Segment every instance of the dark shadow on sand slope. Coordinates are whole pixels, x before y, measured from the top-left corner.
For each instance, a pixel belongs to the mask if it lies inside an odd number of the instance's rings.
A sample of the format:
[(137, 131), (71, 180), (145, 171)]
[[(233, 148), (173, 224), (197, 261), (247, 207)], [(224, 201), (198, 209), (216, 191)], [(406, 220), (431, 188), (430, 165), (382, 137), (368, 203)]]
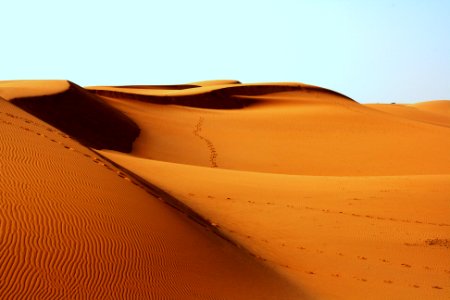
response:
[(238, 85), (225, 87), (198, 93), (174, 95), (148, 95), (116, 90), (101, 89), (93, 87), (87, 90), (93, 93), (102, 96), (121, 99), (129, 99), (158, 104), (167, 105), (177, 105), (200, 108), (215, 109), (239, 109), (262, 101), (238, 96), (255, 96), (273, 93), (294, 91), (307, 92), (319, 92), (344, 98), (353, 102), (354, 100), (344, 95), (334, 91), (319, 87), (302, 85), (286, 85), (264, 84), (256, 84), (254, 85)]
[(99, 97), (87, 91), (74, 83), (69, 82), (69, 89), (61, 93), (53, 95), (21, 98), (17, 98), (10, 102), (73, 137), (86, 146), (98, 149), (109, 149), (124, 152), (131, 152), (133, 143), (140, 133), (140, 130), (136, 123), (123, 113), (109, 105)]

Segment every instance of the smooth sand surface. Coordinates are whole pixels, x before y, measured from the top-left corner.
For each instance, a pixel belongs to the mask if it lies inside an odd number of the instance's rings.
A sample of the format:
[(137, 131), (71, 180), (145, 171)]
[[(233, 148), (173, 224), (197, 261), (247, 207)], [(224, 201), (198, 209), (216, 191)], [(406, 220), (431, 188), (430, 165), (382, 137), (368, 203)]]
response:
[[(5, 198), (24, 207), (2, 217), (6, 220), (20, 220), (20, 226), (26, 228), (38, 223), (48, 224), (39, 233), (24, 231), (17, 239), (10, 229), (1, 231), (9, 235), (9, 260), (14, 260), (3, 276), (13, 283), (21, 276), (34, 287), (54, 285), (46, 273), (56, 265), (63, 269), (66, 261), (77, 262), (81, 258), (73, 251), (66, 250), (63, 260), (41, 259), (41, 246), (54, 247), (54, 239), (66, 239), (81, 245), (67, 249), (90, 249), (82, 259), (89, 278), (102, 278), (103, 283), (89, 286), (101, 298), (111, 285), (137, 297), (258, 299), (264, 296), (269, 299), (305, 298), (324, 299), (448, 299), (450, 283), (450, 133), (448, 109), (450, 101), (436, 101), (407, 105), (363, 105), (343, 95), (323, 88), (297, 83), (242, 84), (229, 79), (180, 85), (154, 86), (89, 87), (89, 91), (133, 122), (141, 130), (129, 153), (113, 151), (106, 147), (95, 152), (71, 140), (73, 150), (51, 143), (53, 148), (13, 151), (3, 159), (11, 166), (7, 170), (12, 183), (0, 183), (8, 189), (19, 186)], [(0, 124), (9, 128), (10, 135), (2, 135), (2, 147), (13, 149), (38, 142), (15, 132), (22, 130), (20, 125)], [(136, 275), (131, 294), (125, 273), (109, 264), (107, 276), (97, 258), (122, 256), (121, 268), (131, 267)], [(157, 186), (191, 209), (183, 214), (162, 202), (166, 197), (147, 191), (150, 185)], [(48, 269), (36, 268), (39, 275), (16, 265), (32, 260), (46, 265)], [(2, 101), (1, 111), (14, 110), (14, 114), (28, 114)], [(48, 173), (56, 167), (69, 171), (50, 179)], [(75, 238), (76, 231), (67, 229), (69, 224), (87, 229)], [(17, 258), (16, 249), (22, 249), (35, 254)], [(33, 209), (27, 209), (26, 202), (38, 198)], [(67, 290), (77, 285), (72, 280), (63, 283)], [(44, 238), (39, 235), (46, 230), (57, 233)], [(148, 281), (159, 287), (152, 295)], [(109, 160), (125, 168), (120, 172)], [(187, 218), (185, 214), (202, 223), (204, 227)], [(44, 137), (30, 133), (34, 140)], [(62, 203), (61, 195), (70, 195)]]
[(278, 297), (290, 299), (304, 298), (303, 294), (258, 260), (215, 234), (207, 227), (201, 226), (149, 193), (144, 186), (65, 134), (5, 101), (0, 99), (0, 149), (1, 153), (0, 206), (0, 299), (243, 299), (274, 299)]

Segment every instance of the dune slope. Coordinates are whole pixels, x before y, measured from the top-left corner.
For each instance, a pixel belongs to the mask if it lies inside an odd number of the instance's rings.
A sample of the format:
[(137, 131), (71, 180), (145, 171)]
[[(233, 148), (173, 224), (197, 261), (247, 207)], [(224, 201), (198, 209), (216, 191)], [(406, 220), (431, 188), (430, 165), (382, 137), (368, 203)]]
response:
[(74, 137), (79, 141), (88, 146), (98, 149), (111, 149), (126, 152), (130, 152), (132, 148), (132, 144), (139, 134), (139, 129), (137, 125), (125, 115), (104, 102), (103, 100), (73, 83), (69, 82), (68, 90), (55, 94), (23, 97), (16, 97), (10, 100), (15, 105), (34, 115)]
[(219, 299), (296, 299), (304, 297), (285, 280), (247, 254), (193, 221), (156, 198), (142, 184), (67, 135), (7, 102), (0, 99), (0, 148), (1, 154), (0, 175), (0, 299), (117, 299)]
[(228, 170), (170, 163), (140, 158), (129, 155), (102, 151), (103, 154), (164, 189), (207, 218), (226, 234), (250, 250), (258, 257), (290, 278), (318, 299), (445, 299), (450, 289), (450, 223), (448, 217), (450, 213), (450, 175), (346, 177), (287, 175)]
[[(446, 116), (428, 112), (406, 115), (383, 111), (371, 106), (362, 105), (338, 94), (319, 89), (277, 91), (261, 89), (259, 94), (240, 95), (236, 90), (232, 97), (251, 100), (252, 105), (233, 110), (207, 109), (178, 105), (163, 105), (119, 97), (105, 97), (106, 101), (135, 120), (141, 129), (141, 135), (135, 142), (133, 152), (128, 155), (107, 151), (101, 153), (170, 193), (216, 225), (219, 230), (247, 248), (263, 261), (288, 277), (317, 299), (446, 299), (450, 285), (449, 225), (450, 165), (450, 128), (444, 126)], [(212, 91), (224, 89), (219, 85), (206, 85)], [(177, 95), (193, 93), (193, 89), (176, 91)], [(147, 91), (134, 91), (144, 97)]]

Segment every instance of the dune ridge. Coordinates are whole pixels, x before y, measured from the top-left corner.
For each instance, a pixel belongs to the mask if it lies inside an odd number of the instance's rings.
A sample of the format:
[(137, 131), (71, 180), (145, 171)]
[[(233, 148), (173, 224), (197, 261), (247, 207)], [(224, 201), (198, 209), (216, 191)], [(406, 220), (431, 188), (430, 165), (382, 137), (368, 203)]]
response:
[(247, 107), (262, 100), (243, 96), (255, 96), (276, 93), (294, 91), (305, 93), (314, 92), (329, 94), (347, 99), (347, 100), (354, 101), (350, 98), (334, 91), (315, 86), (297, 83), (267, 83), (265, 84), (236, 84), (206, 85), (201, 87), (178, 90), (163, 90), (144, 88), (145, 89), (117, 87), (88, 87), (88, 90), (98, 95), (103, 96), (122, 99), (129, 99), (158, 104), (166, 104), (177, 105), (200, 108), (219, 109), (237, 109)]

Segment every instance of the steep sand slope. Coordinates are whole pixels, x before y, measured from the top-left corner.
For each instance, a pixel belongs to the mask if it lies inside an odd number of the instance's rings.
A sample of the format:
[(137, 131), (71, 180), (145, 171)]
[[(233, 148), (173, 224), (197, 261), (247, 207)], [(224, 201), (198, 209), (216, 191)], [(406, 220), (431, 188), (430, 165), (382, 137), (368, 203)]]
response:
[(171, 105), (167, 106), (140, 101), (108, 98), (107, 102), (125, 113), (136, 122), (142, 131), (134, 145), (133, 152), (136, 156), (164, 161), (241, 170), (292, 174), (315, 175), (398, 175), (425, 174), (448, 174), (450, 170), (450, 128), (415, 121), (380, 112), (366, 107), (348, 99), (325, 91), (295, 91), (255, 96), (232, 96), (233, 99), (240, 98), (251, 99), (255, 104), (244, 109), (224, 110), (201, 109)]
[(421, 122), (448, 127), (450, 127), (450, 100), (443, 100), (439, 101), (429, 101), (416, 104), (369, 104), (365, 106), (381, 111), (385, 112), (408, 119)]
[(7, 102), (0, 99), (0, 244), (0, 299), (7, 299), (118, 299), (249, 299), (302, 298), (286, 282), (248, 255), (149, 194), (144, 186), (68, 136)]
[(169, 192), (201, 214), (208, 217), (220, 229), (256, 254), (262, 260), (266, 261), (320, 299), (446, 299), (450, 289), (450, 205), (450, 175), (371, 177), (340, 177), (285, 175), (227, 170), (186, 165), (149, 160), (112, 152), (101, 152), (107, 156)]
[[(23, 83), (26, 87), (31, 83), (27, 82), (18, 82), (15, 90), (5, 90), (10, 97), (10, 101), (21, 108), (74, 137), (79, 141), (88, 146), (98, 149), (111, 149), (126, 152), (130, 152), (134, 141), (139, 134), (139, 129), (137, 125), (125, 115), (107, 104), (103, 100), (73, 83), (64, 81), (52, 82), (48, 83), (45, 81), (41, 82), (42, 86), (64, 85), (67, 84), (67, 89), (61, 92), (54, 94), (46, 94), (40, 93), (36, 96), (29, 94), (24, 98), (19, 85)], [(1, 82), (0, 84), (0, 96), (2, 95)]]

